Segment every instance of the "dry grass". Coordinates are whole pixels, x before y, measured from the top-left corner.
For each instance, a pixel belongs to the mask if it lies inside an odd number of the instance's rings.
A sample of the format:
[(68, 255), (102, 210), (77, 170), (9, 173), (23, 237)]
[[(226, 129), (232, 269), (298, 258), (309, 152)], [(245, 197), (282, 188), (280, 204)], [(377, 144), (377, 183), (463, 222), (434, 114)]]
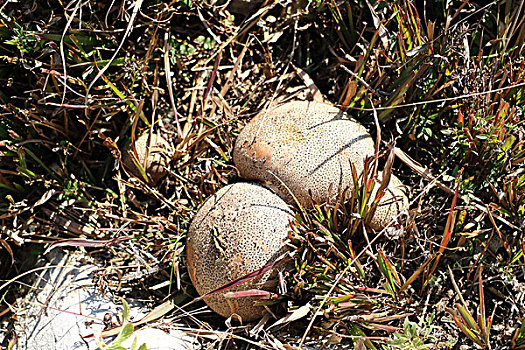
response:
[[(316, 342), (319, 337), (332, 347), (354, 343), (356, 348), (396, 348), (387, 342), (395, 332), (400, 342), (417, 337), (435, 348), (471, 346), (474, 342), (485, 348), (525, 348), (525, 235), (525, 130), (524, 125), (525, 87), (525, 29), (523, 1), (495, 1), (483, 6), (460, 1), (439, 1), (426, 7), (408, 2), (304, 1), (304, 9), (291, 10), (286, 1), (267, 1), (252, 17), (233, 16), (226, 9), (191, 0), (167, 2), (138, 0), (133, 2), (53, 2), (41, 4), (7, 2), (0, 6), (0, 277), (6, 280), (33, 268), (28, 249), (37, 256), (52, 244), (82, 250), (112, 267), (100, 280), (104, 292), (150, 300), (152, 308), (170, 300), (185, 309), (169, 315), (188, 324), (186, 329), (217, 348), (285, 349)], [(273, 327), (274, 319), (259, 325), (229, 325), (202, 307), (186, 274), (183, 243), (189, 222), (201, 202), (218, 189), (239, 179), (231, 155), (237, 133), (255, 114), (271, 106), (294, 99), (325, 100), (349, 112), (380, 141), (378, 157), (380, 168), (384, 167), (391, 148), (396, 157), (392, 167), (411, 191), (411, 206), (393, 226), (379, 233), (370, 232), (365, 224), (374, 199), (368, 198), (369, 174), (360, 178), (350, 202), (323, 204), (296, 217), (292, 237), (294, 267), (284, 276), (287, 288), (279, 301), (293, 315)], [(119, 161), (141, 133), (161, 133), (170, 141), (168, 175), (155, 185), (132, 174)], [(15, 284), (6, 284), (1, 290), (4, 302), (0, 307), (4, 323), (12, 320), (9, 305), (20, 291)], [(372, 173), (376, 162), (367, 161)]]

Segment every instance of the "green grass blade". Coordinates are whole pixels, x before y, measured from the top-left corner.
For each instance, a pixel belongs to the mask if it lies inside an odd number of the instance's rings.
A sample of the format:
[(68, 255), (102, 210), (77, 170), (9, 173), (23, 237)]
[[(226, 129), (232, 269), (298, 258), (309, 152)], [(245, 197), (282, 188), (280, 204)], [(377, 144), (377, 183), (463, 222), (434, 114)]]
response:
[(472, 341), (478, 345), (482, 347), (483, 345), (479, 339), (477, 337), (468, 327), (468, 326), (463, 323), (459, 320), (457, 316), (455, 316), (453, 317), (456, 324), (465, 335)]
[(481, 333), (480, 332), (480, 329), (478, 325), (468, 310), (464, 307), (456, 303), (456, 307), (460, 313), (461, 316), (465, 324), (473, 331), (477, 334)]

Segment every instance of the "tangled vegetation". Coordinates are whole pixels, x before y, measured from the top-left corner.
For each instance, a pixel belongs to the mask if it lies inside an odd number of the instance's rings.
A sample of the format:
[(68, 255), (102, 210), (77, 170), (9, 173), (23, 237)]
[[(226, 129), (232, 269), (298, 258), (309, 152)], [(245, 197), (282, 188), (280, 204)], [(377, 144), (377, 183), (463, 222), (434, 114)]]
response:
[[(81, 251), (108, 267), (97, 279), (102, 292), (150, 301), (153, 309), (168, 301), (178, 306), (166, 315), (186, 324), (184, 330), (217, 348), (289, 349), (304, 346), (338, 347), (349, 343), (360, 349), (440, 349), (444, 348), (525, 349), (525, 5), (523, 1), (394, 1), (352, 0), (265, 1), (250, 15), (231, 13), (226, 6), (194, 0), (77, 1), (8, 1), (0, 5), (0, 279), (2, 331), (15, 319), (13, 304), (24, 286), (9, 281), (32, 269), (37, 259), (50, 245)], [(279, 304), (283, 313), (263, 324), (231, 324), (203, 309), (186, 271), (184, 251), (185, 235), (193, 215), (206, 197), (240, 178), (232, 160), (233, 144), (241, 128), (258, 112), (293, 99), (324, 101), (340, 107), (366, 126), (378, 142), (377, 159), (366, 159), (364, 175), (356, 176), (350, 201), (318, 204), (313, 211), (301, 210), (290, 227), (291, 264), (283, 275), (284, 289), (268, 303)], [(399, 177), (410, 191), (411, 206), (384, 231), (372, 232), (368, 226), (377, 198), (371, 196), (376, 163)], [(153, 180), (134, 155), (135, 140), (144, 133), (163, 134), (164, 178)], [(6, 330), (3, 346), (13, 346), (15, 335)], [(121, 161), (125, 155), (134, 160), (136, 170)]]

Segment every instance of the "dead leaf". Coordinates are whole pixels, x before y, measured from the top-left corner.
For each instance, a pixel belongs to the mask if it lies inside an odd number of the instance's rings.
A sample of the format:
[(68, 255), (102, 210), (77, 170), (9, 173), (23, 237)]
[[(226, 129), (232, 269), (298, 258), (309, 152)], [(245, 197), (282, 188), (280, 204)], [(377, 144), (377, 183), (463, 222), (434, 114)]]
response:
[(308, 303), (304, 305), (295, 310), (291, 313), (285, 316), (277, 321), (271, 326), (268, 329), (275, 327), (279, 325), (295, 321), (306, 316), (311, 311), (312, 307), (310, 303)]

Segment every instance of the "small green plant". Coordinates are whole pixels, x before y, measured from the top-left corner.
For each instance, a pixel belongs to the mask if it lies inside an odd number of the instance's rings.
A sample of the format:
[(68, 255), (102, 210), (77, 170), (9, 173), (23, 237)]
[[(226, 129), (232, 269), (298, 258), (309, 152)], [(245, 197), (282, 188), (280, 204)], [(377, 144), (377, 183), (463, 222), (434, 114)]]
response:
[(192, 0), (180, 0), (179, 2), (185, 6), (187, 8), (191, 8), (193, 7), (193, 3)]
[(11, 41), (10, 39), (3, 42), (8, 45), (13, 45), (17, 47), (23, 54), (28, 54), (37, 50), (41, 48), (38, 44), (36, 38), (31, 31), (27, 26), (22, 26), (15, 22), (13, 24)]
[(191, 55), (195, 50), (195, 48), (185, 40), (180, 41), (176, 41), (172, 38), (170, 41), (170, 59), (172, 64), (176, 64), (177, 62), (177, 58), (183, 57), (187, 55)]
[[(123, 307), (122, 322), (121, 330), (114, 340), (107, 344), (103, 341), (102, 334), (97, 335), (96, 344), (101, 350), (129, 350), (121, 345), (123, 342), (132, 336), (134, 329), (133, 324), (129, 322), (130, 316), (130, 310), (129, 306), (126, 301), (122, 298)], [(146, 344), (142, 344), (141, 346), (137, 348), (137, 339), (135, 338), (132, 345), (129, 349), (130, 350), (147, 350)]]
[(210, 50), (214, 48), (216, 44), (216, 42), (212, 37), (208, 37), (201, 35), (196, 38), (196, 42), (201, 45), (206, 50)]
[(393, 334), (393, 338), (387, 342), (388, 349), (414, 349), (431, 349), (435, 346), (431, 342), (436, 340), (432, 333), (434, 332), (437, 327), (432, 324), (436, 315), (430, 314), (425, 319), (419, 318), (419, 323), (413, 322), (406, 317), (403, 326), (403, 332), (397, 332)]

